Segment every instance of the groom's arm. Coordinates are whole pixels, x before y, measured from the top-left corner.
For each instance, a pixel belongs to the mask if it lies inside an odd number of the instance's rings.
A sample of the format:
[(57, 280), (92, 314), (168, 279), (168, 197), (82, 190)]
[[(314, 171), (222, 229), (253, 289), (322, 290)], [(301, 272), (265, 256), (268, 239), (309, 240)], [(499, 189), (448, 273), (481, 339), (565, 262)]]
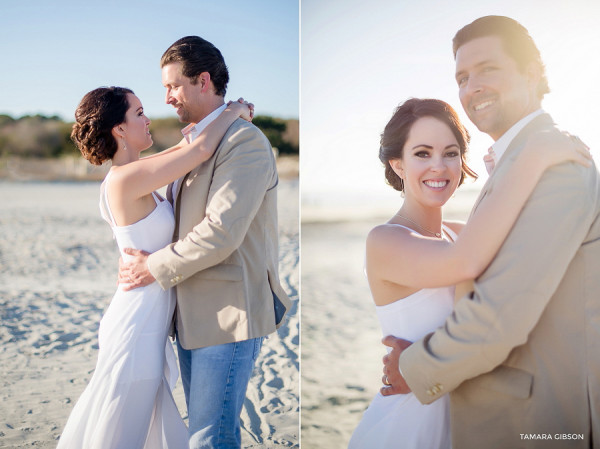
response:
[(588, 180), (593, 170), (570, 164), (563, 164), (546, 172), (527, 203), (501, 249), (489, 267), (476, 281), (473, 297), (460, 299), (445, 325), (409, 347), (400, 355), (399, 366), (409, 387), (422, 403), (430, 403), (442, 395), (451, 391), (466, 380), (492, 370), (506, 359), (513, 348), (525, 343), (563, 277), (570, 263), (585, 237), (593, 220), (593, 209)]
[(187, 279), (200, 271), (220, 263), (241, 245), (250, 225), (263, 201), (265, 192), (276, 184), (277, 177), (270, 144), (264, 135), (251, 125), (243, 125), (231, 134), (226, 136), (226, 142), (218, 152), (214, 171), (208, 196), (205, 218), (183, 238), (154, 253), (148, 257), (148, 266), (149, 270), (163, 289), (171, 287)]

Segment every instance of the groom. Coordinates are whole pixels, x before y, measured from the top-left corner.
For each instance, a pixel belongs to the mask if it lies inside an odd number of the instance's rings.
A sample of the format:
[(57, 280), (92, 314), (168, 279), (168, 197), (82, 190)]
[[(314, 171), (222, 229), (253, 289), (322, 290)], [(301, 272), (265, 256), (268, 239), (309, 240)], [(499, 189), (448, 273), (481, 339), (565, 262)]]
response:
[[(248, 383), (264, 337), (280, 326), (291, 303), (279, 282), (278, 271), (277, 187), (278, 181), (275, 160), (268, 140), (254, 125), (239, 119), (229, 128), (213, 157), (168, 187), (167, 194), (174, 207), (176, 225), (172, 244), (150, 255), (141, 251), (127, 250), (136, 259), (121, 268), (119, 278), (135, 288), (157, 281), (164, 290), (175, 286), (177, 298), (175, 326), (181, 372), (189, 416), (190, 448), (237, 448), (241, 446), (240, 415)], [(228, 71), (220, 51), (208, 41), (196, 36), (179, 39), (161, 57), (162, 82), (166, 90), (166, 102), (176, 108), (180, 121), (190, 123), (182, 132), (189, 143), (225, 109), (224, 97), (229, 78)]]
[[(429, 403), (450, 392), (452, 439), (454, 448), (600, 448), (600, 179), (597, 169), (571, 163), (557, 166), (546, 172), (522, 211), (509, 236), (488, 268), (474, 283), (474, 290), (459, 301), (444, 326), (414, 344), (389, 336), (383, 342), (394, 349), (384, 359), (384, 395), (413, 392), (423, 404)], [(495, 182), (509, 169), (530, 135), (553, 128), (552, 118), (541, 110), (541, 99), (549, 91), (539, 51), (524, 27), (508, 17), (488, 16), (476, 20), (459, 31), (453, 41), (460, 100), (468, 116), (478, 128), (494, 139), (495, 167), (473, 209), (485, 202), (487, 193), (503, 187)]]

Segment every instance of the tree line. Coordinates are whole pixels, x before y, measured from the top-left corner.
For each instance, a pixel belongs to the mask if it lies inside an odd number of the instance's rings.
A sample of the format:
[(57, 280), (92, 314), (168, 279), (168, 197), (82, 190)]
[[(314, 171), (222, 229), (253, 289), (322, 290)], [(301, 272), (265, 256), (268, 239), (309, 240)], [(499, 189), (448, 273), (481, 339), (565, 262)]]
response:
[[(0, 157), (13, 156), (28, 158), (55, 158), (72, 155), (78, 155), (79, 152), (70, 137), (72, 122), (65, 122), (59, 116), (27, 115), (16, 119), (8, 115), (0, 115)], [(298, 120), (292, 119), (287, 120), (266, 116), (255, 116), (253, 122), (267, 137), (279, 154), (299, 154), (299, 131)], [(150, 129), (154, 143), (149, 151), (159, 152), (169, 147), (181, 140), (181, 132), (182, 124), (175, 118), (152, 119)]]

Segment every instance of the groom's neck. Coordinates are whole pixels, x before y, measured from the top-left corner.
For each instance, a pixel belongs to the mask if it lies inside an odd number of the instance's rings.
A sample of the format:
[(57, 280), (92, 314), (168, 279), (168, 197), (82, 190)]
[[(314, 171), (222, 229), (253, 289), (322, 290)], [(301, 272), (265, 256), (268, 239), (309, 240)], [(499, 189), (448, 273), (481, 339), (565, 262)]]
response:
[(204, 106), (198, 117), (194, 117), (193, 120), (196, 124), (202, 120), (215, 110), (222, 106), (224, 103), (224, 97), (220, 96), (212, 96), (207, 98)]

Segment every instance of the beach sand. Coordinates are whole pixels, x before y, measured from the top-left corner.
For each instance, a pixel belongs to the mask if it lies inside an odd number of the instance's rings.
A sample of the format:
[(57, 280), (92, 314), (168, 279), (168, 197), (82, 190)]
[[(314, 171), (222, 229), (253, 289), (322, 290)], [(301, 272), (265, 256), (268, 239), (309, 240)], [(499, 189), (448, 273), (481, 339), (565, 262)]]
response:
[[(100, 218), (98, 207), (99, 183), (0, 182), (0, 319), (0, 448), (54, 448), (70, 412), (93, 372), (97, 355), (97, 334), (99, 321), (115, 290), (118, 253), (108, 225)], [(285, 325), (265, 341), (247, 396), (242, 414), (242, 447), (257, 448), (299, 447), (299, 325), (298, 302), (299, 279), (298, 178), (283, 179), (279, 185), (280, 247), (280, 273), (283, 286), (292, 298), (294, 306)], [(180, 380), (174, 394), (182, 416), (186, 417), (185, 400)]]
[[(332, 217), (331, 210), (319, 212), (313, 209), (305, 216), (303, 206), (301, 245), (302, 250), (301, 275), (302, 294), (301, 389), (302, 449), (341, 449), (346, 448), (353, 431), (373, 397), (381, 387), (382, 359), (386, 352), (381, 342), (382, 337), (364, 270), (365, 239), (370, 229), (386, 221), (396, 212), (390, 208), (389, 215), (367, 218), (348, 209), (344, 215), (338, 207)], [(445, 219), (466, 219), (477, 194), (476, 189), (456, 193), (445, 209)], [(378, 204), (365, 204), (373, 210), (381, 210)]]

